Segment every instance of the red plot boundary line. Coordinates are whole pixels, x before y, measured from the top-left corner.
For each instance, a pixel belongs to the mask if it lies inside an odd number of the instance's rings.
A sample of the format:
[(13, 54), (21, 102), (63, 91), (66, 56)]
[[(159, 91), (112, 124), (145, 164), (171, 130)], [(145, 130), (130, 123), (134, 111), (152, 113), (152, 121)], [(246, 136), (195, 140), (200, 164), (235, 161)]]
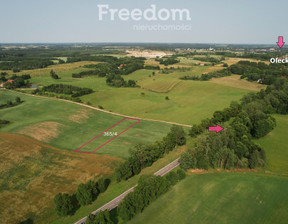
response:
[[(139, 123), (142, 120), (138, 119), (128, 118), (126, 117), (103, 132), (86, 143), (75, 150), (74, 152), (84, 153), (91, 154), (95, 152), (113, 140), (117, 137), (119, 136), (131, 128), (135, 125)], [(117, 135), (93, 151), (92, 152), (78, 151), (79, 150), (88, 144), (102, 135), (106, 132), (108, 131), (122, 122), (126, 120), (133, 120), (137, 121), (137, 122), (127, 128), (123, 131)]]

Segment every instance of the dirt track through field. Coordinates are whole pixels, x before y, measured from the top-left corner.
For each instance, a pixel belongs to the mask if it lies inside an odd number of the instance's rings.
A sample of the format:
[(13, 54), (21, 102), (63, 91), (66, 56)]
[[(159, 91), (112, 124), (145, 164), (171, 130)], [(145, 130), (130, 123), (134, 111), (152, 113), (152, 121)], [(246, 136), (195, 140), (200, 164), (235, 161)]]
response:
[(192, 126), (193, 125), (184, 124), (173, 122), (166, 121), (160, 120), (150, 119), (146, 118), (142, 118), (126, 115), (113, 112), (108, 111), (101, 109), (88, 105), (85, 104), (63, 99), (48, 97), (35, 95), (19, 92), (18, 91), (8, 90), (12, 92), (35, 97), (47, 99), (52, 99), (60, 101), (62, 101), (79, 105), (85, 107), (102, 112), (117, 116), (124, 117), (128, 117), (130, 118), (143, 120), (147, 121), (164, 123), (173, 125), (177, 125), (179, 126), (191, 128)]

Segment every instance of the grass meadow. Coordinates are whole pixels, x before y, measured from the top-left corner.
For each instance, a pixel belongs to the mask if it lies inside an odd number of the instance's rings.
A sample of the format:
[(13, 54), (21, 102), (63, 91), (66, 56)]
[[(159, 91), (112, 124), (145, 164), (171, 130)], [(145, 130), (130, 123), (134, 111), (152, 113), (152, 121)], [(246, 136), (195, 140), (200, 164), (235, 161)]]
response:
[[(12, 123), (0, 129), (0, 151), (4, 156), (0, 158), (1, 180), (0, 217), (8, 217), (4, 222), (11, 223), (31, 217), (35, 223), (51, 223), (58, 224), (73, 223), (109, 201), (137, 183), (140, 175), (119, 183), (113, 182), (105, 193), (101, 194), (97, 200), (88, 206), (82, 207), (71, 217), (60, 218), (56, 216), (53, 206), (53, 196), (59, 192), (74, 192), (79, 183), (105, 176), (111, 176), (117, 164), (128, 157), (129, 149), (139, 143), (150, 143), (163, 138), (172, 126), (168, 124), (141, 120), (140, 122), (93, 154), (84, 154), (73, 151), (124, 118), (109, 114), (64, 101), (30, 96), (4, 90), (0, 90), (0, 104), (19, 96), (25, 102), (17, 106), (0, 110), (0, 118), (11, 121)], [(229, 106), (231, 101), (238, 100), (250, 91), (259, 91), (259, 85), (242, 80), (238, 76), (224, 77), (206, 82), (180, 80), (179, 77), (186, 75), (198, 75), (217, 68), (210, 66), (193, 66), (193, 61), (181, 59), (177, 66), (190, 67), (190, 71), (165, 74), (155, 71), (155, 76), (152, 75), (153, 70), (139, 70), (125, 77), (126, 80), (132, 79), (137, 81), (139, 88), (116, 88), (107, 86), (106, 79), (93, 76), (76, 79), (72, 78), (72, 73), (88, 70), (82, 66), (98, 62), (80, 62), (51, 66), (47, 68), (21, 72), (20, 74), (31, 74), (32, 78), (30, 82), (39, 86), (60, 83), (93, 89), (94, 93), (80, 97), (83, 102), (90, 103), (95, 107), (102, 106), (105, 110), (138, 117), (171, 121), (187, 124), (199, 123), (204, 118), (211, 117), (214, 111)], [(281, 199), (286, 197), (281, 190), (285, 191), (287, 184), (282, 177), (265, 176), (257, 174), (220, 174), (191, 175), (160, 198), (134, 219), (130, 223), (168, 223), (173, 219), (177, 223), (214, 223), (243, 223), (252, 217), (253, 212), (257, 214), (256, 221), (262, 216), (269, 221), (273, 218), (281, 223), (282, 217), (286, 217), (282, 208), (288, 205)], [(270, 135), (258, 141), (266, 148), (270, 171), (276, 172), (279, 168), (284, 174), (287, 170), (284, 158), (286, 154), (283, 132), (285, 125), (280, 125), (288, 120), (277, 115), (278, 126)], [(179, 156), (181, 152), (194, 144), (195, 139), (188, 139), (188, 146), (180, 147), (166, 155), (151, 166), (142, 170), (140, 174), (152, 174)], [(50, 77), (51, 68), (62, 78), (56, 81)], [(277, 151), (282, 158), (280, 165), (275, 162), (281, 158), (276, 156), (273, 150)], [(282, 142), (276, 150), (271, 142)], [(246, 217), (243, 212), (246, 205), (250, 213)], [(154, 59), (149, 59), (149, 64), (157, 65)], [(102, 136), (101, 143), (111, 138)], [(262, 186), (264, 188), (257, 194), (256, 189)], [(272, 212), (277, 212), (281, 215), (277, 218)], [(253, 198), (251, 205), (249, 203), (249, 196)], [(120, 132), (120, 125), (114, 131)], [(276, 199), (280, 200), (279, 208)], [(92, 144), (90, 150), (94, 149)]]
[(272, 172), (272, 173), (288, 175), (288, 147), (287, 149), (288, 141), (287, 136), (288, 116), (286, 115), (274, 115), (272, 116), (276, 118), (276, 121), (277, 125), (275, 129), (266, 136), (256, 141), (259, 144), (265, 149), (267, 160), (267, 164), (266, 168), (268, 172)]
[(132, 219), (128, 224), (143, 224), (141, 223), (158, 224), (175, 223), (182, 224), (199, 223), (206, 224), (217, 223), (225, 224), (252, 223), (256, 224), (271, 223), (287, 223), (288, 213), (287, 214), (288, 198), (287, 194), (288, 180), (286, 177), (273, 176), (254, 173), (213, 173), (211, 174), (192, 174), (176, 185), (167, 193), (162, 196), (146, 208), (143, 213), (139, 214)]
[(0, 132), (0, 151), (1, 155), (0, 160), (0, 211), (1, 223), (19, 223), (30, 218), (36, 223), (50, 223), (55, 217), (53, 198), (58, 192), (71, 193), (75, 193), (78, 184), (92, 179), (96, 180), (101, 177), (109, 177), (113, 175), (114, 170), (122, 160), (111, 156), (95, 154), (81, 154), (56, 148), (24, 136), (11, 133), (4, 133)]
[[(10, 92), (4, 89), (1, 94), (1, 99), (9, 97), (14, 98), (18, 95), (25, 102), (17, 106), (0, 110), (0, 118), (11, 121), (12, 123), (2, 128), (1, 131), (21, 134), (62, 149), (73, 151), (112, 126), (124, 118), (116, 116), (80, 106), (75, 104), (53, 99), (47, 99), (24, 95), (19, 93)], [(127, 158), (129, 150), (136, 144), (141, 143), (151, 143), (164, 137), (168, 132), (172, 125), (157, 122), (141, 121), (139, 123), (97, 151), (97, 153), (111, 155), (121, 158)], [(111, 138), (107, 137), (107, 141)]]
[[(140, 70), (123, 77), (127, 80), (132, 79), (137, 81), (138, 88), (119, 88), (109, 87), (106, 83), (106, 77), (102, 78), (93, 76), (86, 76), (82, 78), (72, 78), (72, 74), (85, 70), (84, 65), (98, 62), (78, 62), (74, 63), (50, 66), (48, 68), (30, 71), (24, 71), (21, 73), (31, 73), (32, 78), (31, 83), (41, 86), (56, 83), (68, 84), (77, 86), (90, 88), (94, 90), (94, 93), (81, 97), (83, 102), (88, 102), (97, 107), (102, 106), (106, 110), (138, 117), (163, 120), (189, 124), (199, 123), (201, 120), (211, 116), (215, 110), (219, 110), (229, 106), (230, 102), (234, 100), (238, 100), (244, 95), (251, 91), (257, 91), (261, 88), (255, 83), (250, 83), (245, 80), (239, 80), (237, 75), (232, 80), (227, 77), (216, 79), (206, 82), (187, 80), (189, 81), (180, 80), (179, 78), (186, 75), (200, 75), (209, 71), (216, 70), (220, 68), (216, 66), (192, 66), (189, 59), (182, 58), (181, 65), (174, 65), (180, 67), (185, 63), (192, 70), (183, 72), (177, 71), (167, 74), (162, 74), (158, 71), (154, 71), (156, 76), (152, 75), (153, 70)], [(51, 79), (49, 72), (52, 68), (62, 78), (58, 80)], [(148, 59), (147, 63), (155, 62), (156, 63), (154, 59)], [(167, 95), (170, 100), (165, 100)]]

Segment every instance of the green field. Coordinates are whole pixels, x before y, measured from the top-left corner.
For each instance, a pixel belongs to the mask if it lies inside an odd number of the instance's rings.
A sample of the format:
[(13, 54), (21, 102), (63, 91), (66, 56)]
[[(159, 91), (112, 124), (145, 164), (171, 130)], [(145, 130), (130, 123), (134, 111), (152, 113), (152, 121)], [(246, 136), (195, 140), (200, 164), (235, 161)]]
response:
[(191, 175), (175, 186), (169, 192), (162, 196), (146, 208), (143, 213), (136, 216), (128, 224), (140, 224), (145, 223), (154, 224), (178, 223), (176, 224), (205, 223), (209, 224), (214, 223), (222, 224), (227, 223), (231, 224), (246, 223), (260, 224), (267, 223), (287, 224), (288, 214), (287, 212), (288, 200), (287, 190), (288, 186), (288, 179), (284, 177), (265, 175), (254, 173), (215, 173), (211, 174)]
[(272, 116), (276, 118), (276, 121), (277, 125), (275, 129), (266, 136), (256, 141), (259, 144), (265, 149), (267, 160), (267, 170), (276, 173), (288, 175), (288, 151), (287, 144), (288, 146), (287, 131), (286, 131), (288, 124), (288, 116), (286, 115), (274, 115)]
[(86, 143), (77, 150), (79, 152), (93, 152), (93, 151), (98, 149), (99, 151), (103, 147), (109, 146), (110, 141), (114, 141), (117, 137), (121, 136), (124, 134), (127, 136), (126, 139), (122, 138), (122, 144), (126, 142), (129, 143), (129, 130), (134, 128), (133, 127), (138, 124), (139, 121), (130, 119), (124, 119), (120, 120), (119, 118), (119, 122), (118, 122), (112, 126), (105, 125), (105, 133), (104, 131), (99, 133), (92, 139), (87, 139), (87, 145)]
[[(93, 93), (80, 98), (85, 102), (89, 102), (93, 105), (102, 105), (106, 110), (110, 110), (114, 112), (124, 113), (133, 116), (177, 122), (187, 124), (199, 123), (203, 119), (211, 117), (215, 110), (219, 110), (229, 106), (230, 102), (234, 100), (238, 100), (244, 95), (251, 91), (246, 89), (226, 86), (218, 83), (195, 81), (187, 81), (179, 80), (179, 77), (184, 75), (179, 72), (168, 74), (159, 74), (149, 77), (151, 71), (139, 70), (130, 76), (138, 79), (137, 84), (141, 86), (140, 88), (118, 88), (100, 89), (105, 83), (103, 79), (98, 80), (103, 84)], [(167, 95), (170, 100), (164, 100)], [(92, 86), (92, 78), (89, 78), (91, 84)], [(126, 78), (129, 79), (130, 75)]]
[[(1, 98), (13, 98), (17, 96), (21, 97), (25, 102), (15, 107), (0, 110), (0, 118), (13, 122), (0, 130), (3, 132), (9, 132), (22, 134), (33, 138), (42, 142), (48, 143), (53, 146), (68, 150), (75, 150), (88, 141), (123, 119), (123, 117), (116, 116), (98, 111), (78, 105), (54, 99), (45, 99), (16, 93), (3, 90), (1, 93)], [(96, 152), (99, 153), (111, 155), (123, 158), (127, 158), (129, 149), (138, 143), (150, 143), (163, 138), (168, 132), (171, 126), (167, 124), (157, 122), (141, 121), (139, 123)]]
[[(94, 93), (80, 97), (83, 102), (88, 102), (97, 107), (102, 106), (106, 110), (137, 117), (154, 119), (170, 121), (187, 124), (199, 123), (203, 119), (211, 117), (214, 111), (229, 106), (230, 102), (234, 100), (238, 100), (244, 95), (251, 91), (259, 90), (257, 84), (242, 80), (243, 84), (239, 85), (239, 80), (230, 80), (228, 85), (226, 80), (219, 79), (217, 83), (212, 82), (188, 81), (179, 80), (180, 77), (188, 75), (198, 76), (214, 68), (211, 66), (190, 66), (188, 62), (184, 61), (191, 70), (183, 72), (177, 71), (167, 74), (162, 74), (158, 71), (154, 71), (156, 76), (152, 75), (153, 70), (147, 70), (143, 69), (122, 77), (126, 80), (132, 79), (137, 81), (138, 88), (118, 88), (107, 86), (105, 77), (86, 76), (82, 78), (72, 78), (72, 74), (85, 70), (83, 66), (90, 62), (74, 63), (54, 66), (44, 69), (40, 69), (38, 75), (36, 69), (32, 74), (31, 83), (41, 86), (56, 83), (67, 84), (94, 89)], [(49, 74), (50, 68), (54, 69), (61, 79), (57, 80), (52, 79)], [(253, 87), (247, 89), (244, 84), (246, 83)], [(164, 100), (167, 95), (170, 100)]]

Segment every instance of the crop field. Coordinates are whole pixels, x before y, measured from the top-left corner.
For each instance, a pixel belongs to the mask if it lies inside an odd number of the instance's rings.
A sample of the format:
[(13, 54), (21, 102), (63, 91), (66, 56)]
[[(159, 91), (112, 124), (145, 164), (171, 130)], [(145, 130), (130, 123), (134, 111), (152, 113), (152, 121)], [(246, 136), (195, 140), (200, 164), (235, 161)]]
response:
[[(25, 102), (17, 106), (0, 110), (0, 117), (4, 119), (13, 122), (0, 130), (3, 132), (10, 132), (25, 135), (35, 139), (66, 150), (73, 151), (88, 141), (123, 119), (123, 117), (115, 116), (71, 103), (64, 102), (59, 100), (34, 97), (3, 90), (3, 94), (13, 97), (19, 96)], [(138, 143), (150, 143), (163, 138), (169, 131), (171, 125), (157, 122), (141, 121), (139, 123), (109, 143), (109, 144), (97, 151), (97, 153), (101, 153), (111, 155), (122, 158), (127, 158), (129, 149)]]
[(1, 195), (0, 202), (0, 211), (1, 223), (18, 223), (26, 219), (31, 218), (31, 213), (36, 219), (35, 224), (39, 218), (45, 220), (45, 223), (50, 223), (51, 213), (55, 215), (53, 210), (53, 201), (54, 195), (60, 192), (71, 193), (75, 191), (79, 183), (88, 181), (90, 179), (97, 179), (101, 177), (109, 177), (113, 174), (115, 167), (123, 160), (111, 156), (95, 154), (76, 154), (72, 151), (68, 151), (49, 146), (27, 137), (10, 133), (0, 133), (0, 151), (1, 155), (0, 162), (0, 191)]
[(286, 129), (288, 124), (288, 116), (286, 115), (274, 115), (272, 116), (276, 118), (276, 121), (277, 125), (275, 129), (266, 136), (256, 141), (259, 144), (265, 149), (267, 160), (267, 165), (266, 169), (271, 172), (274, 173), (288, 175), (288, 150), (287, 146), (288, 144), (287, 133)]
[(281, 224), (287, 223), (288, 215), (287, 211), (288, 201), (287, 191), (288, 185), (288, 179), (284, 177), (273, 176), (254, 173), (214, 173), (210, 174), (192, 174), (172, 188), (169, 192), (162, 196), (146, 208), (143, 213), (137, 215), (128, 224), (140, 224), (144, 223), (155, 224), (177, 223), (181, 224), (196, 223), (220, 223), (225, 224), (252, 223), (256, 224), (269, 223), (276, 223)]

